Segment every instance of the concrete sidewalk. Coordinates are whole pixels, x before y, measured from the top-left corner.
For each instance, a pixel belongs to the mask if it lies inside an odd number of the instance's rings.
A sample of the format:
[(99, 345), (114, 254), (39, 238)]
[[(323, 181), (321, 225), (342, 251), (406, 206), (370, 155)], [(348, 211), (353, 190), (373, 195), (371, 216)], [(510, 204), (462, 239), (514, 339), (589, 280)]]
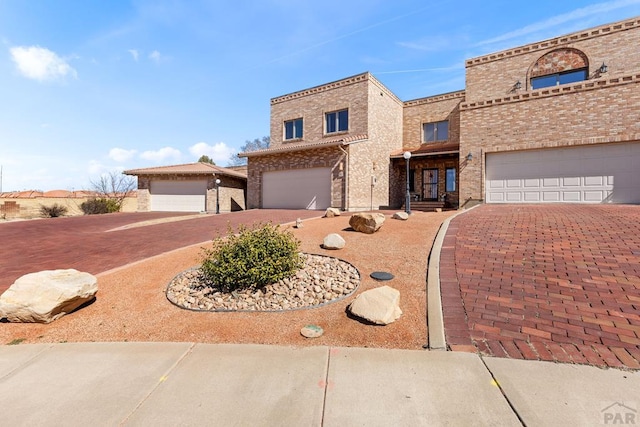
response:
[(616, 420), (640, 422), (640, 373), (575, 365), (481, 357), (475, 354), (453, 352), (316, 347), (306, 348), (248, 345), (224, 345), (181, 343), (67, 343), (0, 346), (0, 418), (3, 425), (21, 426), (58, 425), (229, 425), (340, 426), (363, 425), (589, 425), (612, 424)]

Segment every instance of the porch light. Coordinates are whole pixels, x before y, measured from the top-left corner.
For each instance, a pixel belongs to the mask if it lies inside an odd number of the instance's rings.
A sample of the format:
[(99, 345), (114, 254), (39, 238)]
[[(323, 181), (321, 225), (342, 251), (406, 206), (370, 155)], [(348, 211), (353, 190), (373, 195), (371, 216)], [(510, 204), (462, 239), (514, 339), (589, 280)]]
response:
[(473, 160), (473, 156), (471, 152), (467, 154), (466, 159), (467, 162), (471, 162)]
[(608, 70), (608, 66), (603, 62), (601, 66), (600, 66), (598, 70), (600, 74), (603, 74), (607, 72)]
[(411, 157), (411, 152), (406, 150), (403, 154), (403, 158), (405, 159), (406, 163), (406, 194), (405, 211), (407, 214), (411, 214), (410, 205), (410, 193), (409, 170), (409, 161)]
[(221, 182), (221, 180), (220, 179), (216, 179), (215, 183), (216, 185), (216, 214), (218, 214), (220, 213), (219, 206), (219, 186)]

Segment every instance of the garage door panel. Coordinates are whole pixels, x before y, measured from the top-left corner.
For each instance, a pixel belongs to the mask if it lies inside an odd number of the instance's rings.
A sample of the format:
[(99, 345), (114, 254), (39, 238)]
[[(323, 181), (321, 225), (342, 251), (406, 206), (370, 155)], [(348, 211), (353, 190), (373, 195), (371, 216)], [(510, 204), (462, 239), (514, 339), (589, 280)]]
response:
[(206, 202), (207, 180), (195, 180), (193, 181), (152, 181), (150, 190), (151, 200), (151, 211), (157, 211), (180, 212), (200, 212), (206, 210)]
[(558, 191), (545, 191), (541, 193), (541, 197), (540, 200), (544, 202), (556, 202), (561, 201), (561, 193)]
[(311, 209), (325, 209), (331, 206), (331, 168), (312, 168), (308, 169), (300, 169), (264, 172), (263, 176), (262, 201), (263, 208)]
[(540, 193), (538, 192), (526, 192), (525, 195), (524, 200), (528, 202), (539, 202), (540, 200)]
[[(635, 165), (640, 164), (640, 143), (618, 143), (614, 144), (559, 148), (530, 151), (517, 151), (502, 153), (486, 153), (486, 199), (488, 203), (523, 202), (563, 202), (596, 203), (608, 202), (623, 203), (640, 203), (640, 168)], [(538, 197), (532, 194), (538, 192)]]

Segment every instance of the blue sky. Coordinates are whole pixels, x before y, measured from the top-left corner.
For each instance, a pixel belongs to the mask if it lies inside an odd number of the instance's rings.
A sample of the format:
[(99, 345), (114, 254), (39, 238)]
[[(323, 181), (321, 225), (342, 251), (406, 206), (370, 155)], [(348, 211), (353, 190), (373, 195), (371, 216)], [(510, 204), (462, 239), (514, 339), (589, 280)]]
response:
[(0, 161), (3, 191), (67, 189), (86, 189), (103, 174), (126, 169), (194, 162), (204, 153), (221, 165), (247, 141), (269, 134), (270, 98), (369, 71), (403, 100), (408, 100), (464, 89), (464, 60), (477, 56), (640, 15), (640, 0), (582, 1), (563, 0), (528, 2), (501, 1), (345, 0), (306, 1), (280, 0), (133, 0), (0, 0)]

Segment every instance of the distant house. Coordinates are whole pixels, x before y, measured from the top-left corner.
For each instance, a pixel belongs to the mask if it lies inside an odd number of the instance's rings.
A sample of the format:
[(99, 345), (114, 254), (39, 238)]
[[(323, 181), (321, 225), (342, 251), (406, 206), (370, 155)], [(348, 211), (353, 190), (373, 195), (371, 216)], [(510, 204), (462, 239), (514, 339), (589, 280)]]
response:
[[(640, 203), (640, 97), (640, 17), (622, 21), (466, 60), (466, 86), (464, 90), (403, 102), (368, 72), (271, 99), (271, 148), (239, 154), (247, 159), (247, 208), (288, 208), (323, 209), (330, 206), (353, 211), (403, 206), (408, 188), (413, 207), (446, 205), (453, 208), (476, 203)], [(410, 153), (408, 178), (404, 152)]]
[(138, 176), (138, 211), (209, 212), (226, 212), (242, 210), (246, 209), (246, 174), (241, 172), (207, 163), (195, 163), (138, 169), (124, 171), (126, 175)]

